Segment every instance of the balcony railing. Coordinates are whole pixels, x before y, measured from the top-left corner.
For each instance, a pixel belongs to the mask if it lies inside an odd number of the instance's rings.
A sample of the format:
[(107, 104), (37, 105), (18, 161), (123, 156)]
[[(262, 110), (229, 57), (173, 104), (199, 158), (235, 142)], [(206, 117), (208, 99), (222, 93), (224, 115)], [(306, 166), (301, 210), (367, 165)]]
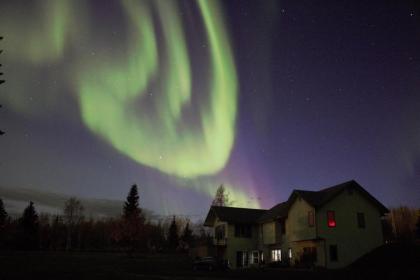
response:
[(219, 239), (214, 238), (213, 240), (213, 244), (217, 246), (226, 246), (227, 244), (227, 238), (223, 238)]

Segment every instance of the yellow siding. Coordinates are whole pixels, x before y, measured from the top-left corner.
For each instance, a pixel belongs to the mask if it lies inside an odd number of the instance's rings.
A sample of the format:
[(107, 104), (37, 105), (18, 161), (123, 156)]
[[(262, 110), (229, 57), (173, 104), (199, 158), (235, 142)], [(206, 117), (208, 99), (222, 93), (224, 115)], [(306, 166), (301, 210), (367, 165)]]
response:
[(266, 245), (273, 244), (276, 242), (275, 227), (275, 222), (271, 222), (267, 223), (264, 223), (262, 227), (263, 227), (263, 244)]
[(312, 239), (316, 238), (316, 233), (315, 226), (309, 228), (308, 221), (308, 211), (314, 211), (313, 207), (308, 204), (305, 200), (297, 198), (289, 210), (288, 217), (286, 221), (286, 239), (290, 242), (301, 240), (305, 240)]
[[(354, 191), (352, 195), (345, 191), (317, 211), (316, 219), (318, 226), (318, 233), (320, 237), (326, 239), (325, 249), (326, 251), (326, 263), (328, 268), (338, 268), (348, 265), (360, 257), (383, 243), (383, 237), (379, 210), (369, 201), (362, 195), (358, 191)], [(338, 245), (338, 262), (330, 262), (329, 257), (329, 245)], [(336, 227), (330, 229), (327, 225), (327, 210), (335, 211)], [(357, 222), (357, 215), (358, 211), (364, 213), (366, 228), (359, 228)]]
[(252, 238), (239, 237), (235, 237), (235, 228), (234, 224), (228, 224), (228, 234), (226, 256), (230, 263), (233, 268), (236, 268), (236, 251), (245, 251), (252, 252), (253, 250), (257, 250), (258, 244), (258, 226), (252, 226)]

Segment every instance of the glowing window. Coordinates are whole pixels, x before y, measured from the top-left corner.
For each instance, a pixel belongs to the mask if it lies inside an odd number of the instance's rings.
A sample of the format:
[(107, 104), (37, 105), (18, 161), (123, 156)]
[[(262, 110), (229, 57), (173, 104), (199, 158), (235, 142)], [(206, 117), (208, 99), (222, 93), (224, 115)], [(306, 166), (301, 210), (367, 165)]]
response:
[(253, 251), (252, 254), (252, 258), (251, 260), (253, 264), (258, 264), (259, 260), (259, 252), (257, 251)]
[(271, 260), (274, 261), (281, 261), (281, 249), (274, 249), (276, 250), (272, 250), (271, 253)]
[(327, 211), (327, 223), (328, 227), (336, 227), (335, 212), (333, 211)]
[(292, 259), (292, 250), (290, 247), (288, 250), (288, 255), (289, 259)]

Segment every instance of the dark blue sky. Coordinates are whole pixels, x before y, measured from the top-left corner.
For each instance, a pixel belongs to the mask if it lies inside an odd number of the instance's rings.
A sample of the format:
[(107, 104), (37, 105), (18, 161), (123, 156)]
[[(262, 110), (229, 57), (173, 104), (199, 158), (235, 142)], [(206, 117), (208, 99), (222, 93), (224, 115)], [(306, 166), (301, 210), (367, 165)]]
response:
[[(199, 217), (205, 214), (211, 199), (210, 194), (222, 183), (226, 183), (248, 195), (250, 200), (266, 208), (286, 199), (294, 188), (314, 190), (354, 179), (387, 206), (409, 205), (420, 206), (420, 6), (413, 1), (244, 1), (222, 1), (223, 19), (230, 43), (237, 75), (238, 87), (235, 138), (229, 158), (224, 167), (216, 173), (187, 179), (175, 176), (138, 163), (121, 153), (89, 131), (81, 120), (78, 103), (73, 94), (71, 85), (60, 73), (71, 67), (75, 50), (65, 53), (61, 63), (38, 66), (28, 65), (7, 55), (7, 35), (1, 44), (5, 45), (3, 70), (8, 81), (0, 89), (8, 94), (0, 100), (4, 107), (0, 112), (0, 126), (8, 134), (0, 139), (0, 186), (7, 188), (22, 188), (95, 198), (124, 199), (131, 183), (139, 183), (144, 206), (158, 213), (184, 214)], [(183, 1), (179, 5), (192, 60), (199, 60), (200, 53), (194, 46), (205, 46), (202, 34), (196, 34), (199, 16), (195, 2)], [(92, 2), (89, 8), (89, 21), (98, 24), (92, 29), (98, 33), (106, 33), (108, 22), (112, 29), (120, 30), (125, 26), (118, 23), (122, 14), (117, 11), (118, 3), (99, 8), (100, 2)], [(21, 84), (20, 101), (35, 110), (20, 110), (8, 99), (17, 87), (7, 87), (9, 83)], [(20, 8), (9, 3), (3, 13)], [(118, 41), (113, 41), (108, 48), (118, 48)], [(207, 65), (196, 71), (205, 74)], [(107, 42), (99, 41), (102, 47), (107, 48)], [(50, 92), (46, 103), (45, 87)]]

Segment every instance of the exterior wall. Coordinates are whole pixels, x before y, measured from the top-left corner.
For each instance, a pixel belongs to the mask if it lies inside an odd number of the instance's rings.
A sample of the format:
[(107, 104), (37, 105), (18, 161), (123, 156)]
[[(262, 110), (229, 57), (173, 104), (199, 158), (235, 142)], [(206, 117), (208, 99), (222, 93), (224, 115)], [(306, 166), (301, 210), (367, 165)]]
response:
[(288, 217), (286, 221), (286, 240), (289, 242), (303, 240), (316, 239), (316, 226), (309, 227), (308, 222), (308, 212), (311, 211), (315, 211), (313, 207), (308, 204), (304, 199), (297, 198), (290, 208), (289, 210)]
[[(317, 211), (316, 216), (316, 220), (319, 238), (325, 238), (325, 259), (326, 267), (331, 268), (337, 268), (349, 265), (358, 258), (379, 246), (383, 244), (383, 239), (381, 223), (380, 219), (381, 217), (379, 210), (359, 192), (355, 190), (351, 195), (346, 191), (344, 191)], [(327, 210), (335, 211), (336, 227), (332, 228), (328, 227), (327, 222)], [(338, 261), (330, 262), (329, 249), (329, 245), (337, 245), (338, 257)], [(358, 228), (357, 215), (358, 212), (364, 213), (365, 219), (365, 228)]]
[[(309, 205), (306, 201), (300, 198), (297, 198), (290, 208), (288, 214), (288, 216), (285, 222), (286, 231), (282, 245), (282, 257), (284, 261), (289, 261), (291, 265), (296, 264), (296, 261), (303, 251), (303, 246), (295, 241), (314, 239), (316, 238), (316, 226), (309, 227), (308, 222), (308, 211), (315, 211), (313, 207)], [(289, 260), (288, 251), (290, 247), (292, 250), (292, 258)]]
[[(215, 219), (214, 227), (222, 224), (226, 224), (226, 245), (221, 251), (225, 259), (229, 260), (232, 268), (236, 268), (236, 255), (238, 251), (245, 251), (249, 253), (256, 250), (264, 253), (264, 263), (271, 262), (271, 249), (282, 249), (282, 262), (290, 262), (291, 265), (295, 265), (302, 255), (306, 247), (316, 248), (317, 257), (315, 265), (330, 268), (338, 268), (346, 266), (375, 248), (383, 244), (383, 239), (381, 221), (381, 215), (378, 209), (358, 191), (354, 190), (351, 195), (345, 190), (321, 208), (316, 210), (303, 199), (296, 198), (288, 213), (285, 223), (286, 233), (282, 234), (280, 221), (274, 221), (252, 226), (252, 238), (235, 237), (235, 225)], [(336, 227), (330, 228), (327, 224), (327, 211), (335, 211)], [(337, 245), (338, 261), (330, 261), (329, 245)], [(364, 213), (365, 221), (365, 228), (358, 228), (357, 213)], [(315, 225), (311, 228), (308, 223), (308, 211), (314, 211)], [(288, 253), (290, 247), (292, 251), (292, 259), (289, 260)]]
[(232, 268), (236, 268), (236, 255), (237, 251), (246, 251), (250, 253), (258, 248), (258, 233), (259, 225), (252, 225), (252, 238), (239, 237), (235, 237), (235, 224), (228, 224), (228, 233), (226, 253), (226, 259), (228, 259), (230, 263)]
[(262, 240), (264, 245), (267, 245), (276, 243), (276, 226), (274, 220), (273, 222), (263, 223), (262, 226)]

